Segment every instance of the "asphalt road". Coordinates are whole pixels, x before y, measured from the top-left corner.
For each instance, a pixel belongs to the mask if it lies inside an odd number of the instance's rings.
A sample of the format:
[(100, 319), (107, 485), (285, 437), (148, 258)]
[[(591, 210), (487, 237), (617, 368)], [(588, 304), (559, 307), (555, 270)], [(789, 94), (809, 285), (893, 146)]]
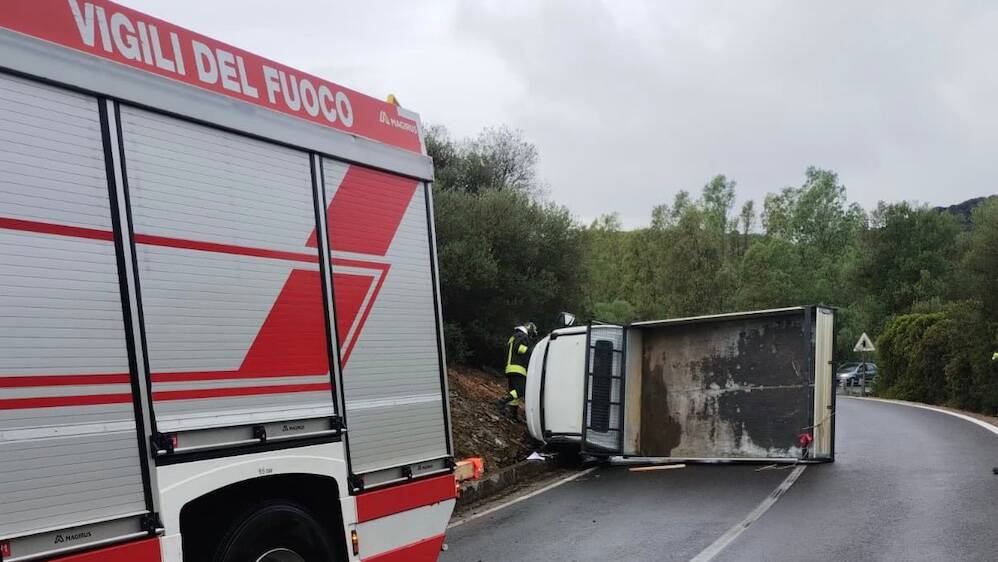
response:
[[(998, 436), (972, 423), (945, 414), (906, 406), (841, 398), (838, 402), (836, 463), (808, 466), (785, 495), (723, 550), (715, 560), (892, 560), (998, 560), (998, 476), (991, 473), (998, 464)], [(757, 465), (691, 465), (684, 469), (637, 473), (611, 466), (450, 530), (441, 562), (572, 561), (654, 561), (691, 560), (754, 510), (790, 473), (786, 470), (757, 471)]]

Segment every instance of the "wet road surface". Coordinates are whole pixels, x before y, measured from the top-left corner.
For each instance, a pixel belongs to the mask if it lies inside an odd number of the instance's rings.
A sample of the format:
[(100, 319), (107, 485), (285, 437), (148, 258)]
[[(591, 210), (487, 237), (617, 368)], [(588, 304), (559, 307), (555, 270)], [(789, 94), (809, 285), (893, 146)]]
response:
[[(726, 561), (753, 560), (998, 560), (998, 476), (991, 473), (998, 464), (998, 435), (950, 415), (907, 406), (839, 397), (835, 464), (809, 465), (790, 489), (714, 559)], [(787, 477), (789, 470), (757, 471), (758, 465), (691, 465), (684, 469), (634, 473), (623, 467), (605, 467), (579, 479), (450, 530), (441, 562), (550, 561), (554, 562), (691, 560), (757, 507)]]

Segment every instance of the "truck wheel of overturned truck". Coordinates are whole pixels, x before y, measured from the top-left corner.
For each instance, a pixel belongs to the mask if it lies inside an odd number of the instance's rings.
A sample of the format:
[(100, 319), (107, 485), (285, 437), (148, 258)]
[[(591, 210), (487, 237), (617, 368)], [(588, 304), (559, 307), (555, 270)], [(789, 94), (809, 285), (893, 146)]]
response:
[(283, 501), (269, 501), (257, 505), (243, 514), (225, 533), (214, 552), (211, 562), (336, 562), (342, 559), (333, 546), (333, 542), (327, 535), (327, 531), (308, 510), (296, 504)]

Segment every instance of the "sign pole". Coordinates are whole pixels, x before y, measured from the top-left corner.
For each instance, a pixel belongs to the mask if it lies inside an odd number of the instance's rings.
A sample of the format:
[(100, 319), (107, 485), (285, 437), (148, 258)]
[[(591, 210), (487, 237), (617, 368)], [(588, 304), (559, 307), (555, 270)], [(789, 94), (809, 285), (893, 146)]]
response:
[(868, 336), (864, 331), (854, 347), (854, 352), (858, 352), (861, 353), (862, 362), (859, 367), (860, 381), (860, 392), (861, 396), (865, 396), (867, 393), (866, 387), (867, 361), (867, 353), (875, 350), (874, 345)]
[(861, 388), (860, 390), (861, 396), (866, 396), (866, 376), (867, 352), (863, 350), (862, 355), (862, 360), (863, 362), (860, 368), (861, 370)]

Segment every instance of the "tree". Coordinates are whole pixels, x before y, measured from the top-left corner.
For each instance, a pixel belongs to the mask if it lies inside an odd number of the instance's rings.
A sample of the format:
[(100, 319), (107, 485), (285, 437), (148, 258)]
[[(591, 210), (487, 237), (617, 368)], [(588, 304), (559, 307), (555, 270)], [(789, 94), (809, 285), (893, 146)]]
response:
[(452, 359), (499, 367), (502, 362), (502, 342), (515, 325), (534, 320), (541, 329), (551, 329), (559, 311), (581, 309), (586, 276), (579, 266), (582, 261), (582, 231), (565, 208), (536, 200), (516, 191), (490, 191), (479, 194), (440, 190), (435, 193), (435, 206), (442, 301), (448, 350)]
[(737, 225), (740, 231), (741, 239), (740, 247), (739, 251), (740, 255), (744, 255), (748, 251), (749, 245), (750, 235), (753, 231), (756, 218), (754, 204), (754, 200), (748, 200), (743, 205), (739, 214)]
[(810, 300), (805, 287), (799, 280), (806, 275), (799, 251), (789, 241), (771, 237), (757, 241), (750, 246), (740, 264), (738, 277), (741, 281), (735, 300), (737, 309), (761, 309), (800, 305)]
[(636, 311), (633, 305), (626, 300), (618, 299), (611, 302), (604, 302), (596, 303), (592, 314), (593, 318), (602, 321), (617, 324), (624, 325), (636, 319)]
[(537, 150), (533, 144), (525, 140), (521, 131), (505, 127), (486, 128), (475, 139), (453, 140), (443, 126), (432, 126), (427, 129), (425, 140), (428, 154), (434, 161), (436, 186), (441, 189), (477, 193), (489, 191), (510, 190), (537, 196), (541, 195), (543, 191), (536, 178)]
[(955, 265), (952, 255), (960, 232), (959, 222), (952, 215), (937, 212), (925, 206), (917, 207), (906, 202), (887, 204), (881, 202), (872, 215), (870, 227), (861, 233), (863, 253), (858, 256), (854, 269), (855, 281), (861, 291), (871, 296), (881, 318), (885, 319), (890, 315), (909, 311), (914, 303), (944, 296), (949, 292), (951, 278)]
[(597, 310), (608, 303), (622, 300), (627, 289), (627, 280), (622, 277), (624, 253), (627, 240), (618, 215), (614, 214), (604, 214), (594, 221), (584, 232), (585, 249), (583, 259), (583, 265), (588, 281), (585, 291), (586, 297), (586, 310), (596, 317), (601, 317)]
[(702, 188), (702, 201), (705, 217), (706, 226), (715, 232), (723, 235), (727, 233), (729, 224), (728, 217), (734, 205), (736, 182), (730, 181), (723, 175), (717, 175)]
[(799, 187), (787, 187), (777, 195), (770, 194), (765, 198), (763, 223), (767, 233), (798, 244), (804, 250), (814, 252), (834, 252), (848, 243), (863, 217), (863, 212), (857, 204), (848, 202), (845, 187), (839, 183), (837, 173), (811, 166), (806, 170), (804, 183)]
[[(959, 278), (961, 282), (959, 289), (965, 298), (972, 298), (982, 302), (985, 316), (991, 324), (998, 325), (998, 198), (991, 198), (972, 211), (972, 230), (969, 237), (965, 254), (962, 260)], [(994, 343), (998, 351), (998, 338)]]

